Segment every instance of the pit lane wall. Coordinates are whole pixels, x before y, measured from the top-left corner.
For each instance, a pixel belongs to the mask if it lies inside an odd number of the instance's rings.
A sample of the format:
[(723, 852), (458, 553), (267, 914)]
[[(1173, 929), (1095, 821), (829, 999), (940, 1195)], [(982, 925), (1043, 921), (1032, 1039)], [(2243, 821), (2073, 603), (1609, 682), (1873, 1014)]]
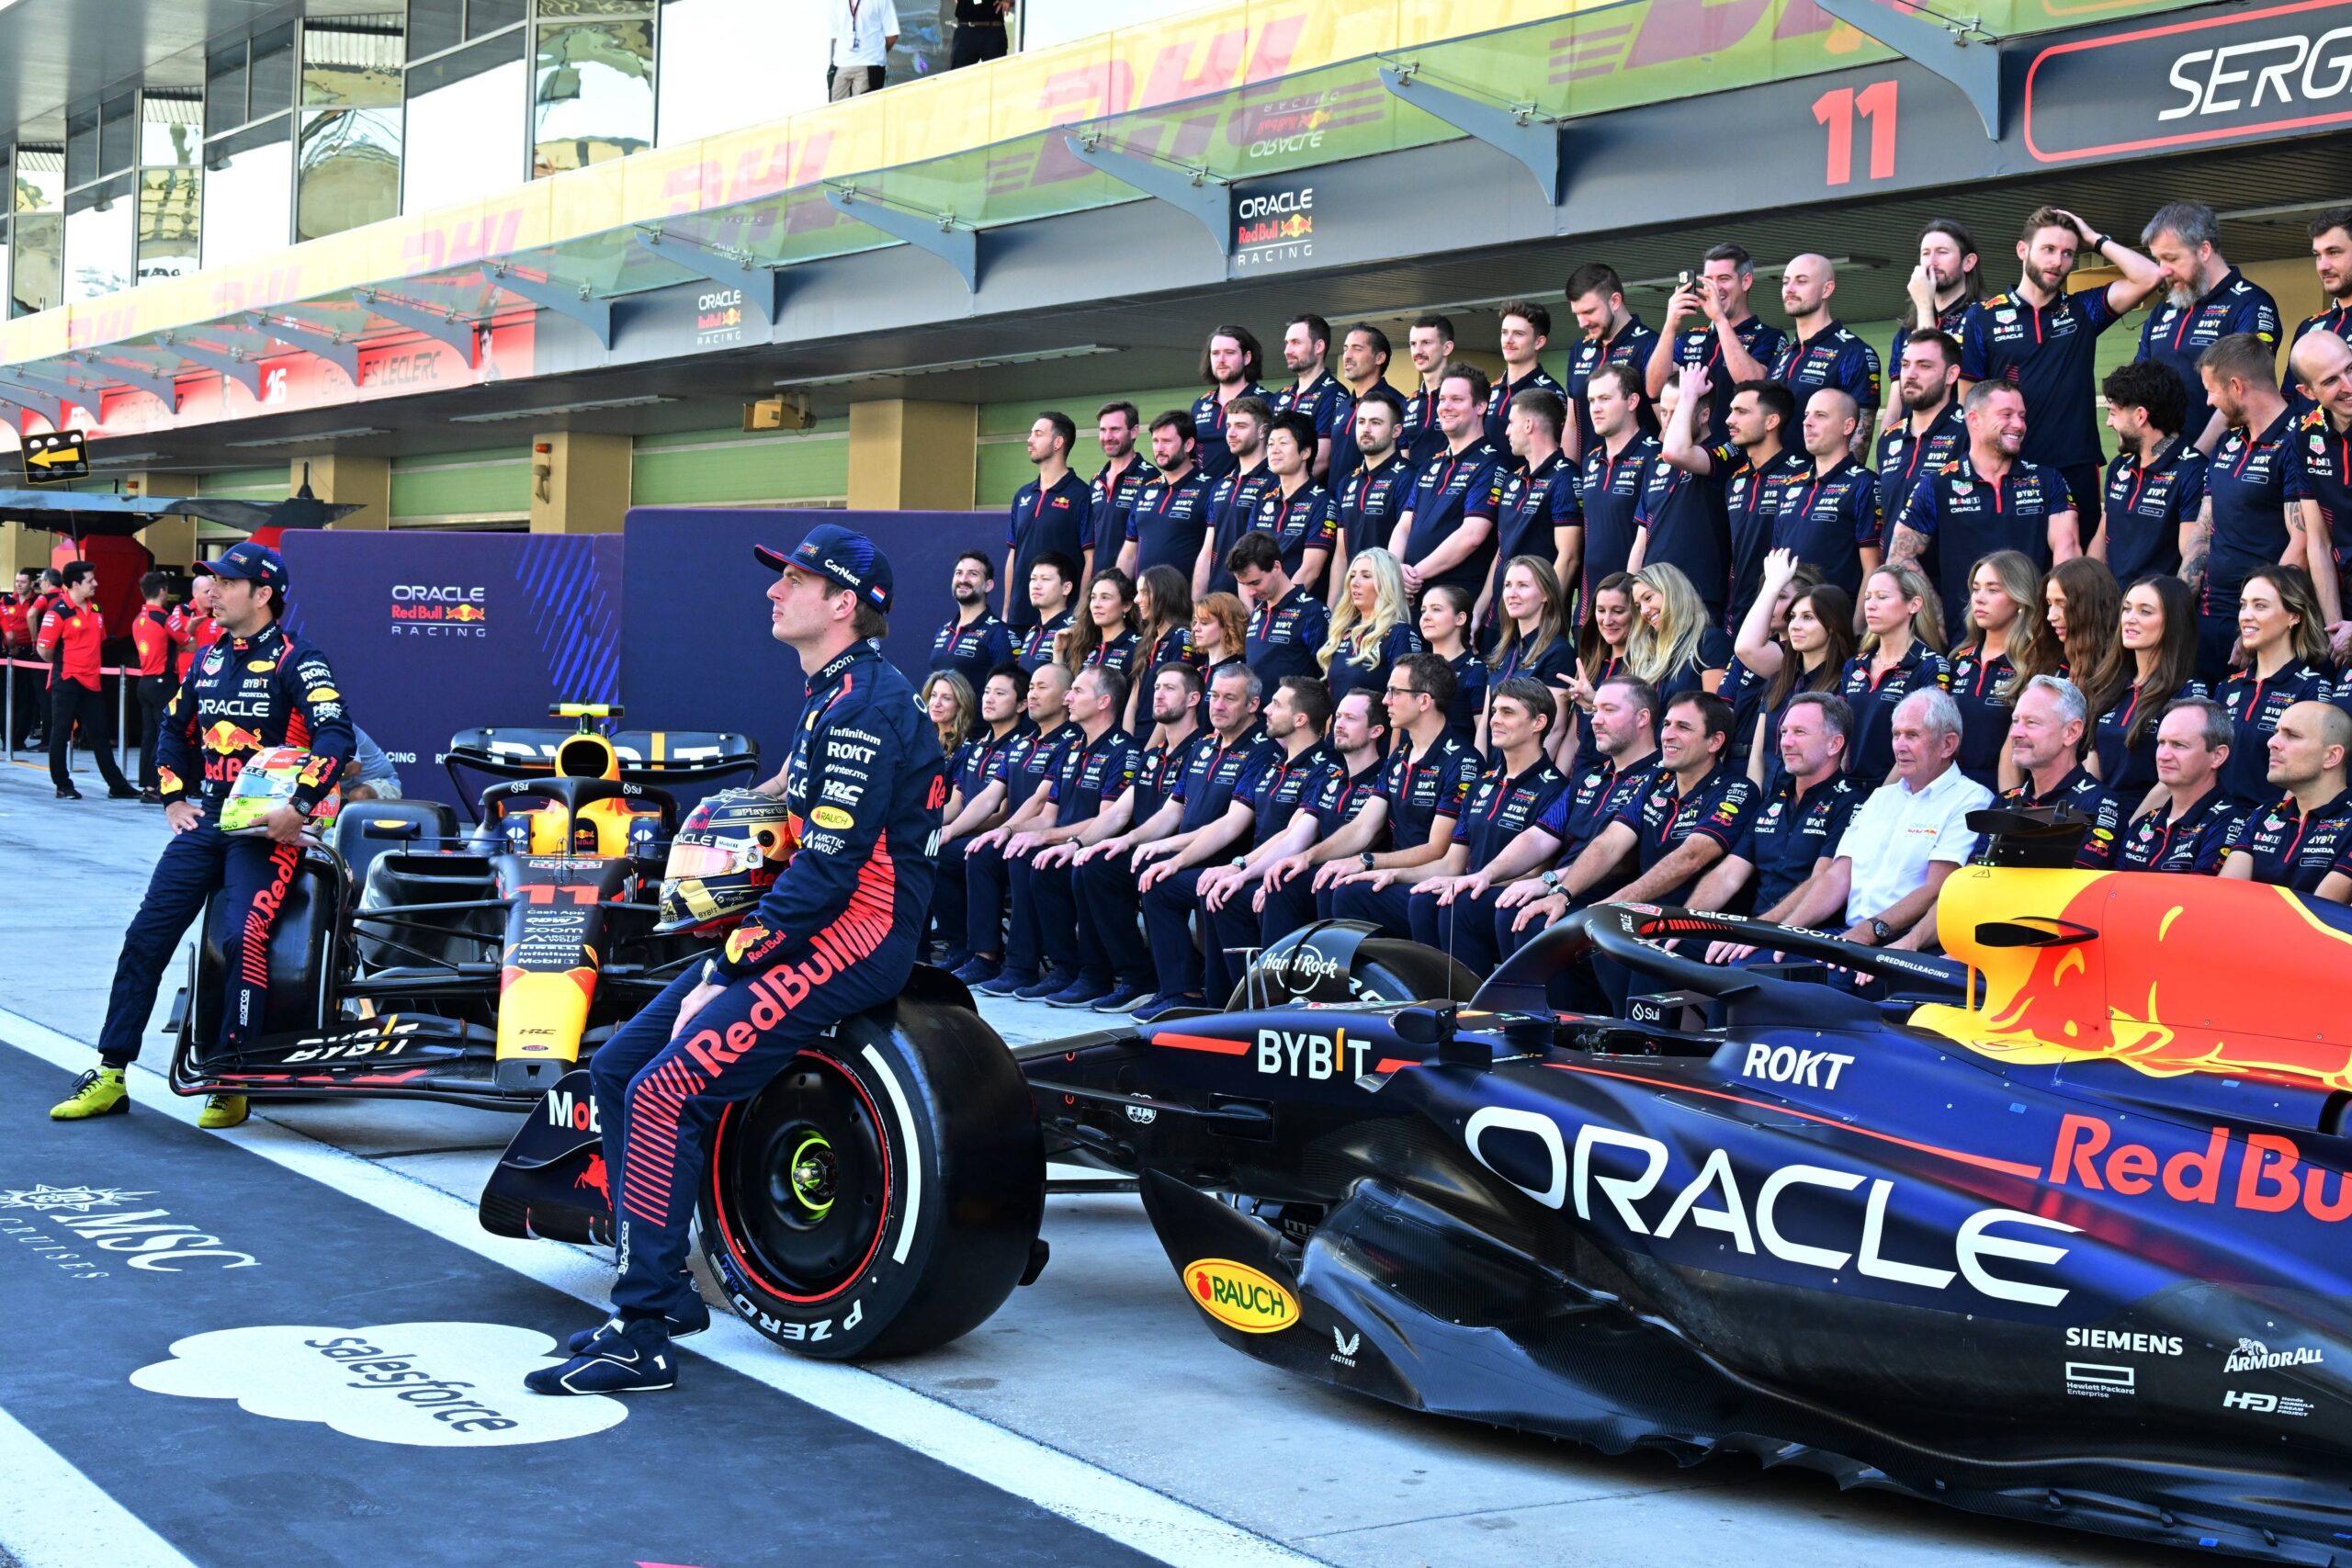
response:
[(631, 508), (621, 536), (302, 531), (282, 540), (291, 582), (289, 624), (328, 652), (355, 719), (390, 756), (411, 797), (452, 800), (449, 779), (437, 760), (455, 730), (484, 725), (545, 726), (551, 701), (621, 701), (630, 728), (737, 730), (757, 739), (767, 772), (784, 753), (800, 708), (804, 683), (794, 654), (771, 637), (764, 592), (773, 580), (751, 557), (754, 543), (787, 549), (820, 521), (857, 528), (876, 540), (893, 565), (898, 592), (886, 653), (919, 682), (933, 631), (954, 613), (946, 585), (958, 551), (1001, 538), (1003, 513)]

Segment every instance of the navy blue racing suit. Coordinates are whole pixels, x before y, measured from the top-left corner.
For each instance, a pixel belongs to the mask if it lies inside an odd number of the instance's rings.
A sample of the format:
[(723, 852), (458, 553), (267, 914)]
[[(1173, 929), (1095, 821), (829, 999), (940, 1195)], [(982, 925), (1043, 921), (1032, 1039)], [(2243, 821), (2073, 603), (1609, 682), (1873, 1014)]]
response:
[[(613, 1303), (624, 1315), (677, 1314), (695, 1288), (685, 1270), (686, 1222), (695, 1203), (707, 1140), (725, 1110), (757, 1094), (789, 1060), (837, 1022), (897, 997), (909, 982), (925, 926), (946, 784), (939, 749), (908, 682), (870, 641), (860, 641), (812, 675), (786, 770), (786, 804), (799, 835), (799, 850), (759, 904), (706, 964), (694, 965), (594, 1053), (591, 1067), (616, 1212), (619, 1275)], [(671, 1038), (684, 998), (707, 978), (726, 987)]]
[(182, 937), (214, 889), (221, 892), (236, 940), (225, 982), (224, 1016), (215, 1039), (232, 1051), (247, 1040), (266, 1018), (269, 931), (300, 863), (302, 849), (258, 836), (226, 836), (218, 827), (220, 808), (247, 761), (260, 750), (300, 746), (311, 754), (289, 804), (308, 814), (333, 787), (354, 749), (354, 731), (324, 654), (273, 623), (251, 638), (221, 637), (195, 658), (162, 719), (157, 739), (159, 788), (167, 804), (187, 800), (201, 807), (202, 821), (166, 844), (125, 936), (98, 1043), (103, 1060), (116, 1066), (136, 1059), (164, 968)]

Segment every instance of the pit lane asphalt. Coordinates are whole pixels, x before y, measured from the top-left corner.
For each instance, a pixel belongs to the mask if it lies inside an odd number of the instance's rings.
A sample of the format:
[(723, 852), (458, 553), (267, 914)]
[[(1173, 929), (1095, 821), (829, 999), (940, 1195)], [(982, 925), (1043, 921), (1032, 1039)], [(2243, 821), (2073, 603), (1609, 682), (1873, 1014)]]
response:
[[(834, 1387), (833, 1401), (900, 1401), (907, 1389), (1311, 1557), (1341, 1565), (1640, 1564), (1729, 1559), (1822, 1568), (1944, 1568), (2040, 1558), (2066, 1564), (2154, 1564), (2181, 1561), (2171, 1552), (1986, 1520), (1731, 1459), (1681, 1471), (1661, 1455), (1600, 1456), (1564, 1445), (1415, 1415), (1279, 1374), (1220, 1348), (1204, 1332), (1132, 1197), (1096, 1195), (1050, 1199), (1046, 1227), (1054, 1259), (1044, 1276), (960, 1343)], [(402, 1450), (342, 1438), (322, 1427), (243, 1416), (226, 1400), (176, 1400), (119, 1382), (187, 1334), (260, 1324), (398, 1325), (419, 1317), (561, 1327), (584, 1314), (462, 1247), (466, 1210), (514, 1123), (509, 1115), (399, 1101), (289, 1105), (256, 1112), (257, 1132), (203, 1136), (164, 1123), (164, 1038), (153, 1036), (132, 1087), (140, 1112), (57, 1136), (153, 1143), (154, 1180), (131, 1165), (63, 1179), (149, 1190), (175, 1169), (167, 1202), (195, 1214), (221, 1201), (260, 1230), (260, 1246), (304, 1256), (339, 1228), (378, 1237), (379, 1247), (332, 1249), (382, 1280), (347, 1280), (331, 1303), (314, 1281), (282, 1278), (283, 1311), (220, 1307), (210, 1319), (164, 1292), (124, 1293), (86, 1342), (111, 1370), (102, 1404), (133, 1438), (121, 1461), (59, 1427), (81, 1403), (51, 1376), (0, 1380), (0, 1406), (196, 1561), (357, 1562), (313, 1530), (316, 1473), (406, 1468)], [(775, 1524), (774, 1551), (819, 1562), (1000, 1561), (1013, 1538), (1038, 1562), (1113, 1562), (1127, 1552), (1023, 1500), (1017, 1474), (990, 1488), (834, 1422), (788, 1394), (704, 1363), (688, 1340), (680, 1393), (641, 1397), (642, 1413), (587, 1438), (465, 1456), (475, 1472), (508, 1472), (515, 1511), (560, 1510), (503, 1542), (513, 1568), (652, 1560), (718, 1566), (778, 1559), (743, 1550), (743, 1517), (658, 1552), (624, 1552), (638, 1538), (603, 1530), (555, 1477), (597, 1450), (725, 1457), (685, 1416), (707, 1402), (713, 1427), (781, 1435), (759, 1470)], [(19, 764), (0, 775), (0, 1007), (81, 1042), (96, 1036), (121, 932), (166, 833), (159, 811), (122, 802), (55, 803), (44, 773)], [(380, 1178), (414, 1185), (443, 1237), (360, 1209), (333, 1187), (271, 1170), (266, 1180), (216, 1145), (292, 1134), (360, 1158)], [(34, 1149), (68, 1149), (40, 1119), (66, 1077), (12, 1052), (0, 1077), (0, 1115), (25, 1122), (0, 1188), (20, 1189)], [(28, 1323), (25, 1313), (58, 1314), (51, 1265), (0, 1254), (0, 1298), (16, 1330), (77, 1344), (74, 1322)], [(176, 1465), (214, 1465), (225, 1443), (252, 1480), (226, 1513), (165, 1509)], [(1009, 1041), (1051, 1038), (1091, 1021), (1039, 1006), (987, 1003), (988, 1017)], [(877, 1514), (859, 1480), (859, 1462), (922, 1506)], [(0, 1559), (45, 1560), (0, 1529)], [(814, 1474), (795, 1478), (796, 1447), (825, 1456)], [(178, 981), (176, 965), (159, 998), (158, 1022)], [(264, 1462), (278, 1446), (310, 1461)], [(401, 1549), (447, 1561), (411, 1536)], [(447, 1283), (420, 1292), (420, 1269)]]

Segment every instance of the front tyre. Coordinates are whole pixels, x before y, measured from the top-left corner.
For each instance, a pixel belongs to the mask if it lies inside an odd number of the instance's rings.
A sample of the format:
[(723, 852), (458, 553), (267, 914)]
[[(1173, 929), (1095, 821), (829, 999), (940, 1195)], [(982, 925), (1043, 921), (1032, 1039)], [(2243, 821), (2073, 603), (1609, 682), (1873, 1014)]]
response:
[(806, 1355), (834, 1360), (915, 1354), (952, 1340), (985, 1321), (1023, 1278), (1042, 1219), (1045, 1158), (1034, 1102), (1008, 1049), (978, 1015), (953, 1004), (906, 997), (850, 1020), (793, 1058), (756, 1097), (725, 1111), (712, 1134), (700, 1198), (702, 1254), (739, 1314), (767, 1337)]

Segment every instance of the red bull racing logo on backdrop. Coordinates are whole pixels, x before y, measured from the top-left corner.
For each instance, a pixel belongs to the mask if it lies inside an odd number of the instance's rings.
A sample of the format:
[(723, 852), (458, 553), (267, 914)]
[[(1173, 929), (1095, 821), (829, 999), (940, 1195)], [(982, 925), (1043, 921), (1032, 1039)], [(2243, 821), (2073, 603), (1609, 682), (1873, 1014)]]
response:
[(487, 637), (486, 587), (478, 586), (413, 584), (395, 584), (390, 591), (391, 634), (396, 637)]
[(1308, 185), (1259, 190), (1237, 197), (1235, 203), (1235, 268), (1240, 269), (1302, 261), (1313, 256), (1315, 186)]

